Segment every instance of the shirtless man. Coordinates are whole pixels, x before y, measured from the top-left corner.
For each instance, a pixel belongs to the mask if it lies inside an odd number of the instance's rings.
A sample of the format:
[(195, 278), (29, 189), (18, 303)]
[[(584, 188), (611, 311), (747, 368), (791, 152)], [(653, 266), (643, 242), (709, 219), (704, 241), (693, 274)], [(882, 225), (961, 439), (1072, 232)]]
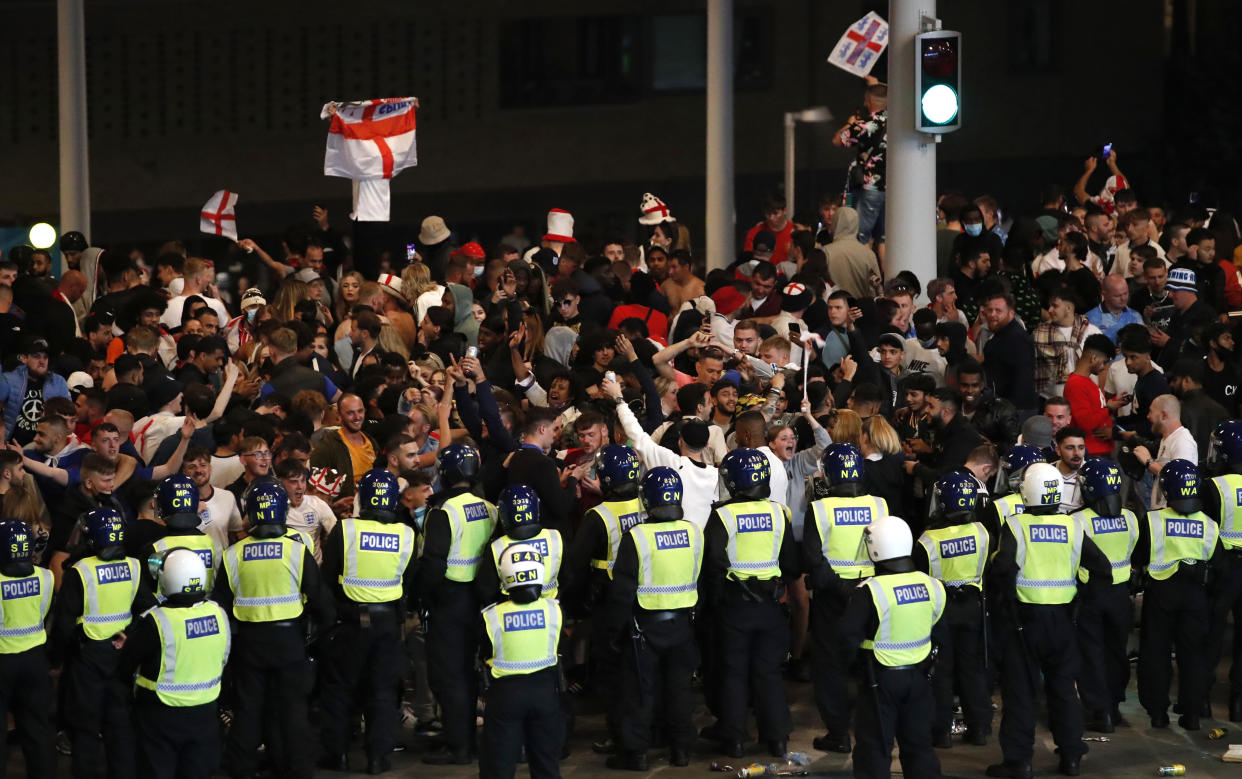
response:
[(669, 262), (669, 277), (661, 286), (661, 290), (668, 300), (671, 312), (676, 312), (683, 302), (696, 298), (705, 294), (705, 288), (703, 280), (694, 275), (693, 262), (688, 253), (680, 250), (672, 252)]

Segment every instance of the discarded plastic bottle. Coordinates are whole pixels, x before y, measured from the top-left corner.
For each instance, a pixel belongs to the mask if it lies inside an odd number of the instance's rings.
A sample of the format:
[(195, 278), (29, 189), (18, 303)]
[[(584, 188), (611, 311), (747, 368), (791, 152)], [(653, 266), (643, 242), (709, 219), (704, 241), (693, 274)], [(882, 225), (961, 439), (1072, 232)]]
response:
[(1183, 776), (1186, 772), (1185, 766), (1182, 764), (1171, 764), (1159, 768), (1157, 775), (1160, 776)]
[(1099, 742), (1106, 743), (1111, 741), (1111, 738), (1107, 736), (1084, 736), (1081, 740), (1085, 742)]
[(1224, 728), (1215, 728), (1208, 731), (1207, 737), (1212, 740), (1217, 740), (1223, 738), (1227, 732)]
[(787, 763), (792, 766), (799, 766), (801, 767), (808, 766), (813, 762), (813, 758), (805, 753), (797, 752), (789, 752), (784, 756)]
[(754, 763), (749, 766), (739, 769), (736, 775), (739, 779), (748, 779), (751, 777), (756, 777), (761, 776), (768, 772), (768, 767), (762, 764)]

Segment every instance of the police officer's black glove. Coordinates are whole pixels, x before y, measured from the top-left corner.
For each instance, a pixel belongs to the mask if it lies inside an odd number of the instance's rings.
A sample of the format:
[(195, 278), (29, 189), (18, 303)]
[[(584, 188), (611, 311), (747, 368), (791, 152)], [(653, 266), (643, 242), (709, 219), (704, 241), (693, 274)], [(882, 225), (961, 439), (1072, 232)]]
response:
[(1144, 584), (1145, 576), (1138, 570), (1132, 568), (1128, 584), (1129, 589), (1129, 593), (1132, 597), (1142, 592), (1144, 588)]

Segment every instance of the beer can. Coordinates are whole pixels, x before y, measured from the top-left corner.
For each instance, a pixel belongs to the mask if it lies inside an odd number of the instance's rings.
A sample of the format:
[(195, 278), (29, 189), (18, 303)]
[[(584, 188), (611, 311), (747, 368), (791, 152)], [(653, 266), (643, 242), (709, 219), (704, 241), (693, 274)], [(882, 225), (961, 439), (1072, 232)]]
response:
[(614, 371), (607, 371), (605, 374), (605, 380), (615, 382), (616, 380), (616, 375)]
[(1161, 766), (1158, 771), (1157, 776), (1184, 776), (1186, 771), (1184, 764), (1170, 764), (1172, 765)]
[(469, 346), (466, 351), (466, 357), (476, 358), (478, 353), (478, 349), (474, 346)]
[(1213, 728), (1207, 732), (1207, 737), (1212, 740), (1217, 740), (1223, 738), (1227, 732), (1224, 728)]

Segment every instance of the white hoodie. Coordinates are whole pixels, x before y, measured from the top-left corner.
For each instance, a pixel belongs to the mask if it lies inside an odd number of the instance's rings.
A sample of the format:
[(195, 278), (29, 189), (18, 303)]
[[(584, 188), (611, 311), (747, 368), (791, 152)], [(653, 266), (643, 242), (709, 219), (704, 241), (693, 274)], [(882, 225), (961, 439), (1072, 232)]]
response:
[(705, 528), (712, 509), (712, 503), (717, 500), (719, 489), (719, 473), (716, 468), (699, 463), (659, 445), (641, 426), (630, 408), (625, 404), (617, 404), (618, 416), (629, 439), (629, 443), (642, 459), (647, 469), (662, 466), (671, 467), (678, 471), (683, 483), (683, 497), (684, 519), (693, 523), (701, 530)]

